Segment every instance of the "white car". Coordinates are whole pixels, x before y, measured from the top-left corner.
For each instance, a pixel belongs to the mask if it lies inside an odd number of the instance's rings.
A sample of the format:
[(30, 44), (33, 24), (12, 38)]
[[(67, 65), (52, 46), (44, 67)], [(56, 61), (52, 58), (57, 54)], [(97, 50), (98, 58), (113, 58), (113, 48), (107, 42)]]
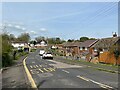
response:
[(50, 53), (44, 53), (42, 57), (44, 59), (53, 59), (53, 55)]
[(41, 55), (42, 57), (45, 52), (44, 48), (43, 50), (42, 48), (39, 53), (40, 57)]

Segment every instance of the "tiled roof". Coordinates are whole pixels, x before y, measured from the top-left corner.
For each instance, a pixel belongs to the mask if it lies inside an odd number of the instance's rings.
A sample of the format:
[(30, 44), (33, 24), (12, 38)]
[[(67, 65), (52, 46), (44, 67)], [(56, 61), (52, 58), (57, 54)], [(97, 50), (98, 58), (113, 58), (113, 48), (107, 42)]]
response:
[(80, 46), (81, 47), (90, 47), (95, 44), (98, 40), (88, 40), (83, 42), (82, 42)]
[(104, 38), (98, 41), (93, 47), (98, 48), (108, 48), (115, 44), (119, 39), (120, 41), (120, 37), (115, 37), (117, 38), (110, 37), (112, 38)]
[(81, 42), (67, 42), (63, 43), (63, 46), (68, 47), (80, 46)]

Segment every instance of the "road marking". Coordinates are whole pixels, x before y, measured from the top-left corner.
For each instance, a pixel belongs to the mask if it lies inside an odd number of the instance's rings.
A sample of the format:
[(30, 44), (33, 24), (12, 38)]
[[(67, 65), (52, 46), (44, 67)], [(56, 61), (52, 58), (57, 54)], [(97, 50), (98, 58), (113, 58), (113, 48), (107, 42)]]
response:
[(36, 74), (32, 71), (31, 72), (32, 74)]
[(34, 63), (36, 62), (31, 62)]
[(38, 67), (38, 65), (35, 66)]
[(100, 87), (108, 89), (112, 89), (114, 88), (105, 84), (100, 83), (91, 79), (89, 79), (85, 77), (78, 75), (77, 77), (82, 79), (86, 81), (90, 81), (91, 82), (99, 85)]
[(114, 88), (105, 84), (100, 83), (93, 80), (89, 80), (92, 82), (99, 85), (100, 86), (105, 88), (109, 88), (111, 89)]
[(61, 70), (64, 72), (69, 73), (69, 72), (65, 70)]
[(34, 79), (33, 79), (31, 74), (30, 73), (30, 72), (27, 67), (26, 65), (26, 61), (27, 57), (23, 60), (23, 65), (27, 75), (32, 87), (32, 88), (36, 88), (37, 90), (37, 85), (35, 83)]
[(38, 65), (41, 67), (42, 67), (42, 65)]
[(86, 81), (90, 81), (90, 80), (84, 77), (78, 75), (77, 77)]
[(36, 69), (36, 68), (35, 64), (33, 67)]
[(44, 71), (40, 69), (38, 70), (43, 73)]
[(44, 70), (48, 72), (48, 71), (50, 71), (45, 68), (43, 68)]
[(51, 71), (55, 71), (55, 69), (53, 68), (47, 68)]
[(30, 68), (34, 68), (31, 66), (30, 64)]

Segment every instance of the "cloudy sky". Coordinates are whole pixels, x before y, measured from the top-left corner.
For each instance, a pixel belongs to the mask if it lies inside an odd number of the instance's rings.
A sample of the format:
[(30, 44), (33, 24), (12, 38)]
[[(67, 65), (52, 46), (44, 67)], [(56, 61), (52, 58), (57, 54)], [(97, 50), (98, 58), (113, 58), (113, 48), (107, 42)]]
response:
[(59, 37), (66, 40), (69, 39), (78, 39), (83, 36), (85, 36), (97, 38), (110, 37), (112, 34), (112, 32), (117, 32), (118, 30), (118, 3), (116, 2), (5, 2), (3, 3), (2, 4), (2, 21), (5, 26), (7, 26), (6, 30), (10, 33), (12, 33), (16, 35), (17, 36), (25, 32), (30, 33), (32, 39), (38, 36), (55, 37)]

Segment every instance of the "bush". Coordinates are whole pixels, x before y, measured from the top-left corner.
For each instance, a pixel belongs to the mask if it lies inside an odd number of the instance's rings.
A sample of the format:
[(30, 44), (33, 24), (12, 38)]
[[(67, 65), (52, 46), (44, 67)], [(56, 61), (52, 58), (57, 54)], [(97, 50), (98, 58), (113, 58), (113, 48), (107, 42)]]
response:
[(4, 67), (12, 65), (12, 58), (9, 53), (5, 52), (7, 53), (3, 53), (2, 56), (2, 67)]

